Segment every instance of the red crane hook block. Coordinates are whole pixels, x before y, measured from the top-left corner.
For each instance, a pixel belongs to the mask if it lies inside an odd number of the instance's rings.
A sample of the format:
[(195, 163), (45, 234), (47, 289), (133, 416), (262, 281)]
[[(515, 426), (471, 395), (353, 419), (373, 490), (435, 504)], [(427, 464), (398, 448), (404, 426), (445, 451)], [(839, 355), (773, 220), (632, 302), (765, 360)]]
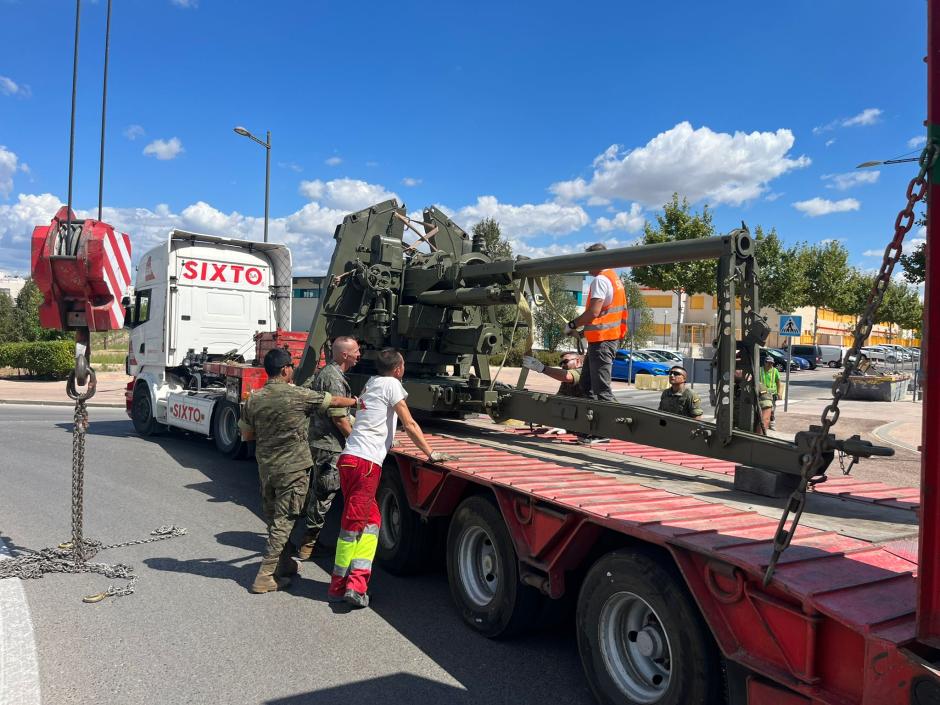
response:
[(110, 224), (91, 219), (77, 220), (64, 205), (56, 214), (49, 226), (36, 226), (32, 236), (31, 260), (32, 276), (45, 299), (39, 309), (40, 324), (47, 329), (105, 331), (123, 328), (125, 312), (121, 303), (131, 283), (131, 248), (129, 236), (115, 231)]

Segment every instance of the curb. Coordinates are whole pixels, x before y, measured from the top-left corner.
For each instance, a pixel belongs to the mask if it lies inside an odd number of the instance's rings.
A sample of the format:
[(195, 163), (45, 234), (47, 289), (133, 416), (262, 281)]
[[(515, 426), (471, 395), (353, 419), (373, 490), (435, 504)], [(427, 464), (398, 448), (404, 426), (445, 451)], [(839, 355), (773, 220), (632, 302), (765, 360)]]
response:
[(873, 429), (872, 434), (879, 439), (889, 444), (905, 450), (919, 454), (921, 452), (918, 448), (894, 439), (890, 434), (891, 429), (899, 425), (906, 423), (910, 423), (910, 421), (895, 421), (883, 425)]
[[(32, 400), (4, 399), (0, 398), (0, 404), (23, 405), (56, 406), (62, 406), (73, 407), (75, 402), (69, 401), (46, 401)], [(86, 407), (113, 408), (119, 408), (124, 409), (127, 407), (122, 403), (100, 402), (87, 402)]]

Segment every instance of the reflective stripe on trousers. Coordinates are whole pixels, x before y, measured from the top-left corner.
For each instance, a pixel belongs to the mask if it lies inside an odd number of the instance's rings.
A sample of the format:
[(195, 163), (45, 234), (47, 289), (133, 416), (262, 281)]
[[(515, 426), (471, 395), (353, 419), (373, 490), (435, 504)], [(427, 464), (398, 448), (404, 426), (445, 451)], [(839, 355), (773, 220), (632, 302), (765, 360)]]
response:
[(349, 589), (364, 595), (367, 591), (373, 561), (377, 548), (381, 517), (375, 497), (381, 474), (381, 466), (351, 455), (343, 454), (338, 461), (341, 488), (344, 498), (344, 506), (329, 592), (332, 596), (342, 596)]

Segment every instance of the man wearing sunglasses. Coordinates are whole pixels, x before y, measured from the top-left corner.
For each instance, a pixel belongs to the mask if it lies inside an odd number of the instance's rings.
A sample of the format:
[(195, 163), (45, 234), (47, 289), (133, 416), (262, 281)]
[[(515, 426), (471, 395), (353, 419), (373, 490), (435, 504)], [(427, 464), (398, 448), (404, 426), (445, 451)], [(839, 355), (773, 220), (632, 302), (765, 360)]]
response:
[(685, 386), (688, 372), (681, 366), (674, 366), (669, 371), (669, 377), (670, 387), (664, 390), (660, 399), (659, 410), (692, 418), (700, 418), (703, 414), (699, 396)]

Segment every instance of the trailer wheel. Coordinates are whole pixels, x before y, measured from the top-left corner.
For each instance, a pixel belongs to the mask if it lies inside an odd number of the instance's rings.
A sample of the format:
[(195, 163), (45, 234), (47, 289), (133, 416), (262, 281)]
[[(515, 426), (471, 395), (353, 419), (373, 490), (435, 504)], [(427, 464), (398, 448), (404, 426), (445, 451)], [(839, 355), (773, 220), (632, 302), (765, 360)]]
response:
[(157, 432), (158, 428), (157, 422), (154, 416), (152, 404), (148, 390), (144, 384), (138, 384), (134, 392), (132, 402), (132, 420), (135, 430), (140, 436), (147, 437), (153, 435)]
[(684, 585), (654, 558), (642, 553), (624, 550), (606, 554), (592, 566), (582, 586), (577, 605), (577, 639), (583, 667), (589, 684), (598, 701), (607, 705), (705, 705), (721, 701), (722, 676), (717, 649)]
[(508, 637), (521, 632), (530, 626), (541, 609), (542, 597), (537, 590), (520, 582), (517, 556), (499, 510), (484, 496), (472, 496), (460, 504), (453, 516), (447, 538), (447, 570), (451, 594), (465, 622), (476, 631), (490, 638)]
[(382, 518), (378, 539), (376, 558), (384, 569), (395, 575), (409, 575), (419, 571), (430, 551), (431, 538), (427, 526), (422, 524), (420, 516), (411, 509), (401, 479), (399, 468), (396, 461), (390, 461), (384, 466), (376, 497)]
[(240, 431), (238, 427), (239, 411), (238, 405), (226, 399), (222, 399), (215, 406), (212, 423), (212, 433), (217, 450), (224, 455), (233, 459), (239, 459), (244, 458), (249, 445), (242, 441)]

